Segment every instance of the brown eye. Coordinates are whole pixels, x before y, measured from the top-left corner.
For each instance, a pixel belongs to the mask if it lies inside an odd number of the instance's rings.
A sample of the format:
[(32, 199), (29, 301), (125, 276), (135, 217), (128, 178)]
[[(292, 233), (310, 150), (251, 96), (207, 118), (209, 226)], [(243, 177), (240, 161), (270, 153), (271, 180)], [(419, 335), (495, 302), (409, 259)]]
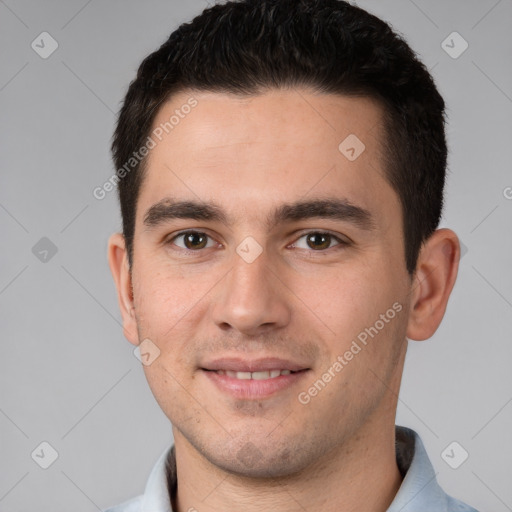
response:
[(302, 235), (292, 245), (294, 248), (303, 249), (315, 252), (327, 252), (327, 250), (336, 248), (341, 249), (349, 245), (349, 243), (341, 238), (328, 232), (316, 231), (312, 231)]
[[(193, 231), (189, 231), (180, 233), (170, 240), (170, 243), (174, 244), (183, 249), (195, 251), (206, 248), (212, 246), (212, 243), (209, 244), (209, 238), (207, 234), (201, 232)], [(182, 238), (182, 242), (178, 243), (176, 242)]]
[(185, 246), (189, 249), (201, 249), (205, 247), (207, 243), (207, 236), (203, 233), (192, 232), (184, 234), (184, 240)]
[(311, 233), (306, 235), (307, 243), (310, 248), (316, 250), (320, 250), (329, 248), (332, 238), (330, 234), (324, 233)]

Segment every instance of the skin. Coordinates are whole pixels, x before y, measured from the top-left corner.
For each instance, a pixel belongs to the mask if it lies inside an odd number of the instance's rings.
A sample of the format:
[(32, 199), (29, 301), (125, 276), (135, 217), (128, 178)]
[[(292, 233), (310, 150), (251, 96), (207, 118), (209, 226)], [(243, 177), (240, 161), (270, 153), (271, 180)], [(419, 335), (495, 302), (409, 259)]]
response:
[[(380, 107), (374, 100), (316, 93), (306, 89), (271, 90), (249, 97), (198, 91), (182, 91), (161, 107), (153, 127), (165, 121), (193, 95), (199, 104), (150, 151), (146, 175), (137, 204), (133, 267), (130, 272), (123, 237), (118, 232), (109, 238), (108, 261), (115, 281), (127, 339), (135, 345), (148, 337), (161, 353), (144, 371), (154, 396), (172, 424), (177, 457), (178, 489), (175, 511), (263, 510), (386, 511), (402, 482), (395, 460), (394, 427), (396, 407), (408, 339), (423, 340), (433, 335), (441, 321), (456, 277), (460, 250), (456, 234), (448, 229), (437, 230), (423, 245), (414, 277), (406, 271), (401, 207), (396, 193), (385, 179), (381, 149), (383, 138)], [(265, 399), (236, 399), (216, 388), (200, 368), (205, 360), (223, 356), (280, 357), (301, 363), (310, 370), (298, 383)], [(347, 220), (312, 218), (267, 226), (266, 218), (280, 204), (315, 198), (342, 198), (371, 212), (374, 229), (363, 229)], [(151, 206), (169, 195), (178, 200), (213, 201), (225, 212), (230, 224), (207, 220), (174, 219), (150, 228), (144, 225), (144, 216)], [(398, 301), (403, 309), (307, 404), (299, 403), (298, 394), (309, 389), (351, 346), (352, 341)], [(350, 162), (337, 147), (350, 134), (356, 134), (366, 148), (356, 160)], [(263, 252), (250, 264), (235, 249), (248, 235), (257, 240)], [(209, 235), (207, 247), (191, 249), (177, 233), (191, 228)], [(305, 235), (326, 231), (348, 243), (338, 245), (336, 238), (320, 248)]]

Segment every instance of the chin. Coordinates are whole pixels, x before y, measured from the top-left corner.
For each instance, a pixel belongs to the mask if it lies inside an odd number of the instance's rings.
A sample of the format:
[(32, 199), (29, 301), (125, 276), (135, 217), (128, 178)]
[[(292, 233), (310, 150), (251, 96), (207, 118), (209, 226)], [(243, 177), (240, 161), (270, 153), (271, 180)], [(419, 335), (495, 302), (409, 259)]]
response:
[(209, 446), (207, 452), (203, 454), (210, 462), (222, 470), (237, 476), (255, 479), (265, 479), (281, 477), (288, 477), (301, 472), (305, 468), (312, 462), (309, 458), (307, 452), (299, 445), (292, 441), (289, 446), (284, 446), (282, 441), (277, 446), (269, 441), (268, 437), (261, 439), (255, 439), (244, 442), (230, 442), (228, 446), (219, 446), (215, 447)]

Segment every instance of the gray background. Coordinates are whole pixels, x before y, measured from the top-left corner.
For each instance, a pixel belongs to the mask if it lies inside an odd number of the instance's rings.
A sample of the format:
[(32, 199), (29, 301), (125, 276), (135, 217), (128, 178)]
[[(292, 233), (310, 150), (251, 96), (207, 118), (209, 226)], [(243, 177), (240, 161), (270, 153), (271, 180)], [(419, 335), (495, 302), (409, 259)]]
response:
[[(94, 511), (141, 493), (155, 460), (172, 439), (170, 424), (151, 395), (133, 348), (123, 337), (113, 282), (106, 261), (108, 235), (121, 227), (114, 191), (100, 202), (91, 193), (114, 172), (108, 151), (116, 112), (142, 58), (161, 44), (176, 26), (207, 6), (206, 1), (72, 1), (0, 0), (1, 221), (0, 304), (2, 346), (0, 362), (0, 511)], [(511, 441), (512, 399), (511, 355), (512, 309), (512, 145), (511, 0), (452, 1), (400, 0), (364, 0), (357, 4), (384, 18), (403, 34), (430, 68), (447, 103), (449, 112), (448, 136), (451, 149), (444, 224), (456, 230), (467, 249), (444, 322), (431, 341), (411, 342), (399, 402), (397, 423), (415, 428), (423, 438), (443, 488), (483, 511), (512, 511), (512, 445)], [(469, 453), (469, 458), (455, 470), (446, 463), (440, 453), (455, 440)], [(43, 60), (30, 45), (46, 30), (60, 45), (52, 55)], [(448, 55), (441, 43), (455, 30), (470, 44), (458, 58)], [(44, 458), (30, 455), (45, 440), (58, 452), (58, 459), (46, 470), (36, 464)], [(447, 39), (452, 53), (461, 49), (461, 39)], [(48, 242), (46, 236), (58, 250), (53, 256)]]

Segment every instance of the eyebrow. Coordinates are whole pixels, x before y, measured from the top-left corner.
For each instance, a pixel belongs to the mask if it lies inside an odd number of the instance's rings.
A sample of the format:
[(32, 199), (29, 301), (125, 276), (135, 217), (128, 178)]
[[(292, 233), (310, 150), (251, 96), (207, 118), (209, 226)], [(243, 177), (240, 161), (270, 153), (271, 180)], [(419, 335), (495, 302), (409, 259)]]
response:
[[(375, 230), (375, 222), (372, 215), (368, 210), (353, 204), (347, 200), (335, 198), (322, 198), (283, 204), (278, 207), (266, 217), (266, 222), (269, 229), (280, 223), (293, 222), (315, 218), (332, 219), (351, 223), (364, 230)], [(143, 223), (146, 228), (151, 229), (174, 219), (182, 219), (216, 221), (228, 226), (231, 224), (226, 214), (219, 205), (212, 202), (182, 201), (171, 198), (165, 198), (151, 206), (147, 211), (144, 217)]]

